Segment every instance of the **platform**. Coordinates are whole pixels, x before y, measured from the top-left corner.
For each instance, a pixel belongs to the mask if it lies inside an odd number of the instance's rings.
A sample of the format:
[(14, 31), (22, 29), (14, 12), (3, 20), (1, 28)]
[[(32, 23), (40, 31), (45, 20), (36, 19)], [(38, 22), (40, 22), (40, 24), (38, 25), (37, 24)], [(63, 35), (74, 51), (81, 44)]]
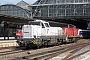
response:
[(0, 48), (7, 47), (20, 46), (17, 44), (17, 40), (1, 40), (0, 43)]

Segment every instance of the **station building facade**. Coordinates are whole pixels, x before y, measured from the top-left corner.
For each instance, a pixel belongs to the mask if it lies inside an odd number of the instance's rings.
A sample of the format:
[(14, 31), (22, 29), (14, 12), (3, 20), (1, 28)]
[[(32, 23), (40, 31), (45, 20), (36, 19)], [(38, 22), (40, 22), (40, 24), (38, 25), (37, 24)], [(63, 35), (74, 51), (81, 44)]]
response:
[(30, 11), (22, 8), (18, 6), (14, 5), (6, 4), (8, 5), (1, 5), (0, 8), (0, 14), (3, 14), (8, 15), (21, 17), (28, 18), (31, 16)]
[(55, 19), (59, 18), (57, 19), (62, 19), (66, 18), (64, 19), (68, 18), (72, 19), (70, 18), (89, 18), (90, 16), (90, 0), (39, 0), (37, 1), (31, 6), (29, 7), (32, 7), (32, 13), (33, 17), (37, 17), (48, 18), (57, 18)]

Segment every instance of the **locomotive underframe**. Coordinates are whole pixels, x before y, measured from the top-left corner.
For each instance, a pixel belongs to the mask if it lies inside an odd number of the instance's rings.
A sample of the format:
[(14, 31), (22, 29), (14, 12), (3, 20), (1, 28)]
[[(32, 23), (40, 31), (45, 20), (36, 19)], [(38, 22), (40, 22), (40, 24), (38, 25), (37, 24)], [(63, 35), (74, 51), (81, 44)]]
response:
[(26, 39), (20, 39), (19, 38), (18, 43), (20, 46), (29, 47), (38, 47), (42, 46), (55, 45), (59, 45), (63, 43), (69, 42), (73, 42), (77, 41), (80, 37), (72, 37), (74, 36), (70, 37), (69, 37), (61, 35), (62, 36), (41, 36), (40, 38), (36, 38)]

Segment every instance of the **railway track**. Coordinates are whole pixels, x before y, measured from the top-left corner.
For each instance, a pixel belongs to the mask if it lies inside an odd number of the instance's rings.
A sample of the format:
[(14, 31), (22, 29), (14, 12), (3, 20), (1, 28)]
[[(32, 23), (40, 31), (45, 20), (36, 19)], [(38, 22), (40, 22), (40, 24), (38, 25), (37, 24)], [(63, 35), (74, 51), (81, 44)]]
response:
[[(68, 57), (69, 59), (68, 60), (73, 58), (77, 56), (74, 56), (70, 58), (69, 57), (73, 55), (73, 54), (77, 52), (83, 48), (89, 45), (90, 45), (90, 41), (89, 43), (78, 43), (65, 47), (64, 47), (57, 49), (52, 50), (39, 53), (35, 54), (30, 54), (27, 56), (20, 57), (15, 60), (24, 60), (24, 59), (29, 60), (36, 60), (34, 59), (39, 60), (49, 60), (54, 57), (65, 52), (70, 51), (71, 54), (70, 54), (67, 56), (63, 58), (63, 60), (67, 60)], [(86, 52), (88, 52), (87, 50)], [(85, 53), (84, 51), (83, 53)], [(14, 60), (16, 59), (12, 59)], [(81, 52), (81, 54), (82, 54), (82, 53)]]
[(72, 55), (76, 53), (83, 48), (89, 45), (90, 45), (90, 44), (86, 44), (81, 46), (80, 46), (76, 48), (77, 47), (73, 48), (76, 50), (71, 51), (69, 55), (68, 55), (64, 58), (62, 59), (65, 60), (70, 60), (79, 56), (85, 53), (90, 51), (90, 50), (88, 50), (84, 52), (78, 54), (74, 56)]
[(3, 56), (12, 54), (24, 52), (26, 51), (21, 49), (23, 48), (15, 47), (7, 47), (9, 48), (4, 48), (0, 49), (0, 56)]
[(16, 46), (12, 46), (10, 47), (1, 47), (0, 50), (8, 49), (12, 49), (17, 48)]
[(73, 59), (79, 55), (83, 54), (89, 51), (89, 50), (79, 54), (72, 56), (74, 54), (83, 48), (89, 45), (90, 45), (90, 42), (87, 43), (86, 41), (86, 43), (82, 41), (81, 42), (71, 43), (72, 44), (62, 45), (53, 47), (45, 48), (37, 49), (31, 50), (33, 49), (27, 50), (23, 50), (17, 49), (19, 50), (6, 51), (7, 52), (3, 51), (5, 52), (0, 52), (0, 60), (7, 60), (5, 59), (12, 60), (26, 60), (24, 59), (29, 60), (34, 60), (32, 59), (42, 60), (49, 60), (56, 56), (59, 56), (57, 55), (61, 54), (65, 52), (68, 52), (69, 50), (70, 54), (64, 57), (63, 60), (68, 59), (68, 60), (73, 58)]
[[(84, 54), (86, 54), (90, 52), (90, 42), (87, 43), (85, 44), (81, 44), (81, 46), (78, 45), (78, 47), (72, 46), (75, 47), (75, 48), (72, 49), (72, 48), (70, 48), (71, 49), (71, 51), (69, 50), (69, 51), (66, 51), (63, 54), (59, 54), (59, 56), (56, 57), (57, 58), (61, 60), (82, 60), (88, 58)], [(55, 58), (52, 57), (50, 60), (57, 60)], [(62, 55), (66, 55), (62, 57)], [(73, 50), (73, 49), (75, 49)], [(82, 56), (84, 56), (82, 57)], [(68, 53), (67, 52), (68, 52)], [(67, 53), (67, 54), (66, 53)], [(54, 57), (55, 57), (55, 56)], [(59, 58), (58, 57), (59, 57)], [(83, 58), (84, 57), (84, 58)]]
[(24, 50), (14, 50), (10, 51), (0, 52), (0, 56), (2, 56), (12, 54), (17, 53), (24, 52)]

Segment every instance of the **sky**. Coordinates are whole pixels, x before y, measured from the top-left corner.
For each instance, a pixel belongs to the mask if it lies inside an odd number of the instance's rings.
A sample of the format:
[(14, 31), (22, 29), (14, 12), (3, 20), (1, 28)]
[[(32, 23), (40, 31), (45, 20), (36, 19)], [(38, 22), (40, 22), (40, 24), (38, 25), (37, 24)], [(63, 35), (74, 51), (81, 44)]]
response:
[[(19, 0), (0, 0), (0, 5), (7, 4), (16, 4), (22, 0)], [(30, 4), (32, 4), (38, 0), (23, 0), (24, 1)]]

